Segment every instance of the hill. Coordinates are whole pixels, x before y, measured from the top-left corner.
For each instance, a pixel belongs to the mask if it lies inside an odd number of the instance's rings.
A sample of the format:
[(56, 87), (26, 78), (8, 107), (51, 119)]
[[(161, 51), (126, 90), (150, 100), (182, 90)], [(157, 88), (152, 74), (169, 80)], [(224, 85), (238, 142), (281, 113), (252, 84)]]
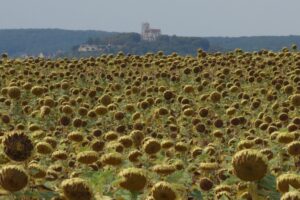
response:
[(208, 52), (210, 45), (207, 39), (199, 37), (183, 37), (163, 35), (159, 36), (157, 40), (152, 42), (142, 40), (140, 34), (136, 33), (121, 33), (104, 38), (90, 38), (86, 43), (87, 51), (80, 51), (79, 48), (81, 46), (75, 46), (71, 55), (80, 56), (98, 54), (114, 54), (120, 52), (120, 51), (125, 53), (136, 54), (140, 55), (149, 52), (155, 52), (162, 51), (166, 54), (170, 54), (174, 52), (183, 55), (195, 55), (198, 49), (200, 48)]
[(284, 47), (288, 47), (294, 44), (300, 45), (300, 36), (264, 36), (242, 37), (188, 37), (170, 36), (164, 35), (160, 37), (158, 41), (154, 42), (147, 42), (141, 41), (138, 33), (120, 33), (89, 30), (91, 31), (52, 29), (9, 29), (5, 30), (0, 30), (0, 52), (6, 52), (11, 56), (34, 55), (41, 53), (45, 55), (52, 56), (60, 55), (79, 56), (99, 55), (100, 52), (90, 52), (83, 54), (76, 52), (79, 46), (83, 44), (94, 44), (107, 46), (109, 37), (110, 43), (114, 40), (114, 45), (105, 50), (104, 53), (114, 53), (120, 51), (135, 54), (143, 54), (149, 51), (155, 52), (159, 50), (163, 50), (167, 54), (175, 51), (182, 55), (194, 53), (197, 48), (203, 48), (203, 49), (211, 52), (220, 51), (224, 52), (233, 50), (239, 48), (245, 51), (257, 51), (263, 49), (267, 49), (277, 51)]
[(90, 45), (95, 48), (91, 51), (79, 52), (77, 51), (79, 46), (75, 46), (69, 56), (73, 55), (79, 57), (83, 56), (98, 55), (102, 53), (109, 54), (109, 53), (114, 54), (120, 51), (132, 54), (144, 54), (148, 52), (156, 52), (161, 50), (166, 54), (170, 54), (173, 52), (183, 55), (195, 55), (199, 47), (205, 51), (214, 52), (218, 51), (223, 52), (232, 51), (238, 48), (248, 52), (258, 51), (262, 49), (268, 49), (274, 51), (279, 51), (284, 47), (290, 47), (294, 44), (300, 47), (300, 36), (263, 36), (241, 37), (183, 37), (163, 35), (159, 37), (157, 41), (151, 42), (142, 41), (139, 34), (135, 33), (120, 33), (104, 38), (89, 38), (89, 40), (85, 42), (86, 45)]
[(55, 29), (8, 29), (6, 30), (0, 30), (0, 52), (7, 52), (11, 56), (20, 56), (25, 54), (30, 55), (37, 55), (42, 52), (47, 55), (53, 55), (59, 52), (64, 52), (68, 51), (75, 45), (85, 42), (88, 38), (93, 37), (105, 37), (110, 35), (114, 33), (102, 31), (78, 31)]
[(268, 49), (274, 51), (278, 51), (282, 49), (284, 47), (290, 47), (293, 43), (300, 47), (300, 36), (295, 36), (291, 35), (293, 36), (262, 36), (240, 37), (206, 37), (210, 43), (211, 47), (217, 50), (224, 51), (230, 51), (239, 48), (245, 51), (257, 51), (263, 49)]

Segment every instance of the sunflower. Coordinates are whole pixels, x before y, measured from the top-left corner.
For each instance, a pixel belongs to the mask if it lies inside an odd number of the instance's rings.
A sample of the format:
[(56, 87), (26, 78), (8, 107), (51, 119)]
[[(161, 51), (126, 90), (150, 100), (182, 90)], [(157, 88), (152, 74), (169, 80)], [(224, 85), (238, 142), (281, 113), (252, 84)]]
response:
[(234, 173), (236, 176), (242, 180), (247, 181), (255, 181), (260, 179), (264, 177), (267, 172), (268, 168), (267, 160), (264, 156), (263, 154), (256, 150), (245, 149), (236, 153), (233, 158), (232, 162)]
[(17, 132), (13, 132), (6, 135), (3, 142), (4, 147), (4, 151), (7, 156), (12, 160), (20, 162), (27, 160), (31, 155), (34, 148), (32, 142), (26, 134), (22, 132), (21, 133)]

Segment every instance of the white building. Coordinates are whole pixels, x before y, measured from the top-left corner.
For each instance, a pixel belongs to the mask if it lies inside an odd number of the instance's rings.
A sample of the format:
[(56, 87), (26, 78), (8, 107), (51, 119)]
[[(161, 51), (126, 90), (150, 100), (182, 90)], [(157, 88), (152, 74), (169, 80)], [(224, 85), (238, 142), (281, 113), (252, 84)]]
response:
[(78, 47), (78, 52), (93, 52), (101, 50), (97, 45), (93, 45), (83, 44), (84, 45), (80, 45), (79, 49)]
[(141, 36), (142, 40), (149, 41), (153, 41), (157, 40), (157, 39), (161, 34), (161, 30), (159, 29), (154, 29), (150, 28), (150, 24), (148, 23), (143, 23), (142, 25), (142, 29)]

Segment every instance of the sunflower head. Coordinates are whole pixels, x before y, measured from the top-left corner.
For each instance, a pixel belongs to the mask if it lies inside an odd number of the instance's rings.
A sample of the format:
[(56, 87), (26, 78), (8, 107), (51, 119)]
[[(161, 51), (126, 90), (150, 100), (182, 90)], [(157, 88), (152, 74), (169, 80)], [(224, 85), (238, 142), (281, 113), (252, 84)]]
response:
[(140, 191), (143, 190), (147, 183), (147, 180), (146, 173), (144, 170), (137, 168), (129, 168), (121, 171), (119, 175), (121, 177), (121, 181), (119, 184), (121, 187), (132, 192)]
[(91, 164), (97, 161), (98, 157), (98, 156), (97, 152), (93, 151), (83, 151), (85, 152), (80, 152), (77, 156), (77, 161), (84, 164)]
[(27, 160), (31, 155), (34, 148), (32, 142), (26, 134), (22, 132), (13, 132), (8, 134), (5, 137), (3, 142), (4, 150), (5, 154), (12, 160), (20, 162)]
[(152, 195), (155, 200), (175, 200), (177, 197), (178, 196), (176, 191), (172, 185), (173, 184), (171, 184), (167, 182), (162, 181), (155, 184), (152, 189)]
[(236, 176), (242, 180), (247, 181), (255, 181), (260, 179), (264, 177), (267, 172), (268, 168), (267, 160), (264, 156), (263, 154), (256, 150), (245, 149), (236, 153), (233, 158), (232, 162), (234, 173)]
[(300, 175), (296, 174), (286, 173), (288, 174), (283, 174), (278, 177), (277, 178), (276, 182), (277, 188), (280, 192), (284, 193), (289, 191), (290, 186), (291, 186), (296, 189), (299, 189), (300, 187)]
[(64, 180), (61, 185), (61, 187), (63, 191), (64, 196), (69, 200), (92, 200), (94, 195), (91, 189), (83, 179), (79, 178), (73, 178), (65, 180)]
[(121, 164), (123, 159), (122, 160), (122, 155), (119, 153), (115, 152), (113, 153), (109, 153), (102, 155), (100, 159), (102, 164), (116, 166)]
[(8, 165), (3, 167), (0, 172), (0, 185), (6, 190), (10, 192), (15, 192), (20, 190), (27, 186), (28, 180), (28, 176), (25, 171), (21, 168), (17, 166), (12, 165)]
[(290, 191), (292, 192), (288, 192), (284, 194), (281, 198), (281, 200), (300, 200), (300, 192), (298, 191)]

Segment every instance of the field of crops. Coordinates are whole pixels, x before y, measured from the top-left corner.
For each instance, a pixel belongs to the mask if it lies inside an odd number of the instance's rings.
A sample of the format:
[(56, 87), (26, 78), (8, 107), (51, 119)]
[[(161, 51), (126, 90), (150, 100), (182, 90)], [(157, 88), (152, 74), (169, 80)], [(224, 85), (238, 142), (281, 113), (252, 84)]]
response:
[(199, 50), (197, 56), (164, 55), (164, 52), (151, 53), (141, 56), (120, 54), (77, 59), (10, 58), (4, 53), (0, 59), (0, 199), (40, 200), (110, 200), (219, 200), (241, 199), (250, 200), (300, 200), (300, 54), (295, 46), (276, 52), (265, 50), (249, 53), (238, 49), (233, 52), (223, 53), (209, 53)]

